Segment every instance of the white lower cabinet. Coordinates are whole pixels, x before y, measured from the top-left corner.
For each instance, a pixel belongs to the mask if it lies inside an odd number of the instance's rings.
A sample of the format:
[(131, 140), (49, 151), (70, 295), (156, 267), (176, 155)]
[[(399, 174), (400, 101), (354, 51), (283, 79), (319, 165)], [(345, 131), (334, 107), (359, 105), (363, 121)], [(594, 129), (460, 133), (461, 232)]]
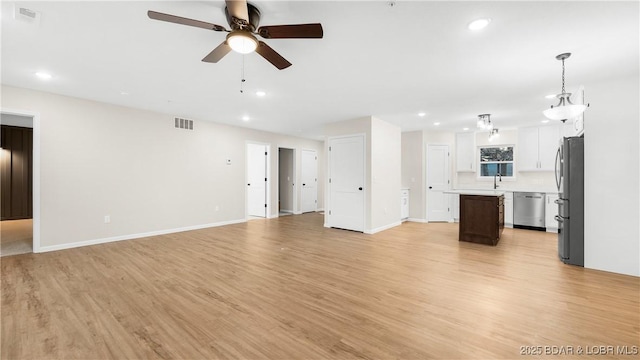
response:
[(407, 220), (409, 217), (409, 190), (407, 189), (402, 189), (401, 192), (401, 220)]
[(555, 193), (546, 193), (545, 214), (545, 226), (547, 232), (557, 232), (558, 228), (558, 223), (555, 217), (558, 213), (558, 205), (554, 202), (560, 197)]
[(457, 194), (451, 194), (451, 209), (452, 207), (451, 215), (454, 222), (458, 222), (459, 220), (459, 195)]
[(504, 195), (504, 217), (505, 227), (512, 228), (513, 228), (513, 192), (505, 192)]

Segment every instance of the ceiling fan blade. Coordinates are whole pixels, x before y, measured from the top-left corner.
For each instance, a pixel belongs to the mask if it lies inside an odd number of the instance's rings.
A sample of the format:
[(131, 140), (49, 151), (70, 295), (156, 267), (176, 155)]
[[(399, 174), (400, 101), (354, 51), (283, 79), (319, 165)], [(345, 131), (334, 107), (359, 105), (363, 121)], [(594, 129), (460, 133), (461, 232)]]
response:
[(323, 29), (321, 23), (313, 23), (311, 24), (283, 25), (263, 26), (258, 29), (258, 34), (264, 38), (270, 39), (295, 38), (323, 38)]
[(152, 19), (174, 23), (202, 28), (217, 31), (228, 31), (225, 27), (218, 25), (210, 23), (178, 16), (167, 14), (149, 10), (148, 13), (148, 17)]
[(216, 63), (220, 60), (232, 50), (230, 46), (224, 41), (213, 50), (206, 56), (201, 60), (204, 62)]
[(272, 64), (280, 70), (284, 69), (292, 65), (292, 64), (265, 43), (259, 40), (259, 44), (255, 51)]
[(225, 0), (225, 1), (229, 14), (239, 19), (245, 20), (248, 24), (249, 18), (247, 0)]

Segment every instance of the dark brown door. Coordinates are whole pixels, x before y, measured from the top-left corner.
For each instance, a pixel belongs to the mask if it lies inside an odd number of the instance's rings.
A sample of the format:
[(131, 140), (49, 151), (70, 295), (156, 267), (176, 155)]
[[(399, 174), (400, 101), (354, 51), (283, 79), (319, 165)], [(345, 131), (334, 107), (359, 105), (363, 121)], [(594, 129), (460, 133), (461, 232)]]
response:
[(29, 128), (2, 125), (0, 130), (2, 152), (0, 158), (0, 199), (1, 203), (0, 216), (1, 220), (11, 220), (32, 218), (32, 186), (33, 180), (32, 167), (33, 130)]

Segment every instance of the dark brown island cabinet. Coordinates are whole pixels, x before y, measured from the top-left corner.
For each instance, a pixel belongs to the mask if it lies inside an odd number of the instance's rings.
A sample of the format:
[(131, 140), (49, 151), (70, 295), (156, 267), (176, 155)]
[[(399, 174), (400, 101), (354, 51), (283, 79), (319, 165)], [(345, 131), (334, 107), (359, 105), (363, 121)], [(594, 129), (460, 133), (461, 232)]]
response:
[(459, 241), (463, 241), (489, 245), (497, 245), (504, 227), (504, 195), (498, 195), (491, 196), (481, 195), (460, 195)]

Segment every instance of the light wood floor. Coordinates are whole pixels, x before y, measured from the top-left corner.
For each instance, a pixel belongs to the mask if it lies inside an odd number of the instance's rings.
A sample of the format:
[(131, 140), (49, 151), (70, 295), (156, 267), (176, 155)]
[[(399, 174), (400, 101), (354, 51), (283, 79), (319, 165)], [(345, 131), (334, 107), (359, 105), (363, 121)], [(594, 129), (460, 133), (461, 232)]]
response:
[[(640, 346), (639, 306), (640, 278), (563, 265), (557, 258), (554, 234), (508, 229), (497, 247), (457, 242), (457, 224), (428, 224), (410, 223), (373, 235), (323, 228), (321, 214), (306, 214), (48, 253), (12, 256), (2, 259), (1, 359), (132, 359), (136, 358), (223, 359), (329, 359), (540, 358), (536, 356), (521, 356), (522, 346)], [(598, 358), (621, 358), (613, 353)]]

